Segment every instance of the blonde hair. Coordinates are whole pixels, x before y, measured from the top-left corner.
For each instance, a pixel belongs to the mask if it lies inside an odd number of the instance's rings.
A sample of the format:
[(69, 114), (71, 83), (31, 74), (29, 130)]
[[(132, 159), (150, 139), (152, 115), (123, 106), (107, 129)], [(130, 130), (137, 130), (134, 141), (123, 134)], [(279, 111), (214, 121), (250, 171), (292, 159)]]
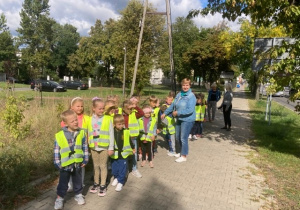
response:
[[(80, 97), (76, 97), (72, 99), (70, 103), (70, 109), (72, 109), (72, 106), (77, 102), (82, 102), (83, 105), (84, 103), (84, 102), (82, 98)], [(83, 109), (81, 114), (85, 113), (84, 112), (84, 107)]]
[(68, 109), (70, 110), (67, 110), (63, 112), (62, 112), (60, 116), (63, 122), (66, 122), (67, 117), (73, 115), (75, 115), (77, 117), (76, 113), (72, 110)]
[(133, 101), (131, 101), (127, 99), (127, 100), (124, 101), (122, 107), (125, 108), (126, 106), (126, 108), (134, 103), (131, 102)]
[(181, 81), (181, 85), (186, 84), (184, 83), (189, 83), (187, 84), (191, 85), (191, 80), (187, 78), (185, 78)]
[(215, 82), (213, 84), (212, 82), (211, 88), (216, 88), (217, 86)]
[(119, 114), (115, 114), (113, 118), (113, 121), (114, 125), (118, 123), (124, 123), (125, 122), (124, 117), (123, 115)]
[(115, 102), (116, 106), (119, 102), (119, 96), (117, 95), (108, 95), (107, 97), (107, 101), (111, 100)]
[(159, 99), (155, 96), (153, 95), (152, 94), (149, 98), (149, 102), (152, 102), (157, 103)]
[(96, 107), (98, 103), (103, 103), (104, 105), (104, 101), (102, 99), (98, 98), (96, 100), (95, 98), (92, 102), (92, 105), (94, 109)]

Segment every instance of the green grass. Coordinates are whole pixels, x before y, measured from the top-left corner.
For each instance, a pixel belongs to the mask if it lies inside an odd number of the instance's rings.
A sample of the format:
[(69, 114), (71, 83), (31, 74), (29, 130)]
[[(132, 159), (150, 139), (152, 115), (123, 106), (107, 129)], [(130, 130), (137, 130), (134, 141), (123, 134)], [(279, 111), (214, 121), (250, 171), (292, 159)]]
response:
[[(14, 86), (15, 84), (15, 88), (28, 88), (31, 86), (29, 84), (25, 84), (15, 83)], [(7, 88), (8, 86), (9, 85), (5, 82), (0, 82), (0, 88)]]
[(300, 175), (300, 116), (278, 104), (273, 102), (272, 104), (271, 125), (265, 120), (265, 112), (266, 102), (262, 100), (258, 101), (250, 100), (250, 104), (253, 122), (252, 123), (252, 127), (255, 134), (255, 139), (254, 141), (258, 149), (259, 157), (254, 157), (253, 161), (257, 166), (261, 168), (266, 178), (269, 187), (275, 191), (271, 192), (277, 197), (278, 203), (280, 209), (300, 209), (300, 185), (299, 181)]

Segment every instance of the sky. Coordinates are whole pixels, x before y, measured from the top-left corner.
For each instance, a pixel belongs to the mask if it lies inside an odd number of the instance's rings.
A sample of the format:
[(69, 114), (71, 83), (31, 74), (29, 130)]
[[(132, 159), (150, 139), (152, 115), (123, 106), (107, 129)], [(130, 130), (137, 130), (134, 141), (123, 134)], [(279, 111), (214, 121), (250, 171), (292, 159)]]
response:
[[(81, 36), (87, 36), (90, 29), (95, 23), (97, 19), (100, 19), (103, 23), (110, 18), (116, 19), (120, 16), (119, 12), (125, 8), (129, 1), (130, 0), (49, 0), (50, 10), (50, 17), (54, 18), (59, 24), (71, 24), (76, 27)], [(20, 16), (19, 14), (22, 8), (23, 0), (0, 0), (0, 14), (3, 13), (6, 17), (8, 26), (13, 36), (17, 35), (16, 29), (19, 27), (20, 20)], [(207, 0), (170, 0), (172, 21), (175, 22), (176, 17), (182, 16), (186, 17), (191, 9), (201, 9), (207, 4)], [(218, 24), (222, 19), (221, 14), (217, 14), (213, 16), (210, 15), (205, 17), (200, 16), (193, 19), (198, 27), (211, 27)], [(166, 12), (165, 0), (147, 0), (160, 12)], [(235, 22), (231, 22), (227, 25), (233, 30), (236, 31), (239, 29), (239, 25)]]

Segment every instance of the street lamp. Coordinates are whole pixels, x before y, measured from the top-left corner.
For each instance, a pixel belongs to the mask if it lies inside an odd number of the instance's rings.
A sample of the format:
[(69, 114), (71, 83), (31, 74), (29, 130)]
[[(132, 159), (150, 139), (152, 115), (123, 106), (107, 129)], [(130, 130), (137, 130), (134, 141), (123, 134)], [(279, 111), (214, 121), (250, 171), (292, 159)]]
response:
[(125, 52), (124, 55), (124, 64), (123, 79), (123, 98), (125, 98), (125, 77), (126, 73), (125, 75), (126, 69), (126, 58), (127, 54), (126, 56), (127, 53), (126, 44), (125, 42), (125, 47), (123, 48)]

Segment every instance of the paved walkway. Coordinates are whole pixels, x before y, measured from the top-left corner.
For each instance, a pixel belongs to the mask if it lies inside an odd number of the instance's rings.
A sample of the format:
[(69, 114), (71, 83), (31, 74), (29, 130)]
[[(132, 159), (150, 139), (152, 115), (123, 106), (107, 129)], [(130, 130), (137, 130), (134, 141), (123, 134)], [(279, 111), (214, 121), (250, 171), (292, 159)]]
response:
[[(205, 123), (204, 128), (204, 138), (189, 142), (190, 150), (190, 154), (186, 163), (175, 163), (175, 158), (167, 156), (166, 144), (160, 139), (158, 140), (159, 148), (154, 160), (155, 167), (153, 169), (148, 166), (139, 169), (143, 176), (140, 180), (130, 174), (126, 184), (121, 192), (116, 192), (113, 187), (109, 185), (107, 195), (101, 198), (94, 194), (89, 193), (88, 189), (93, 183), (90, 181), (91, 173), (86, 176), (86, 186), (84, 190), (86, 201), (85, 206), (78, 206), (74, 200), (72, 193), (69, 193), (66, 199), (64, 209), (69, 210), (73, 210), (82, 209), (86, 210), (107, 209), (111, 210), (124, 209), (169, 209), (188, 210), (192, 209), (199, 210), (223, 210), (234, 209), (241, 210), (270, 209), (266, 206), (270, 198), (264, 198), (262, 194), (267, 187), (264, 184), (264, 179), (259, 175), (255, 175), (251, 172), (258, 170), (249, 161), (246, 157), (253, 150), (244, 143), (251, 138), (250, 126), (251, 122), (249, 115), (249, 111), (247, 99), (245, 99), (242, 90), (238, 90), (234, 95), (232, 118), (232, 132), (220, 129), (223, 125), (222, 111), (217, 111), (216, 121), (212, 123)], [(19, 209), (31, 209), (47, 210), (53, 208), (56, 195), (54, 186), (36, 199)]]

